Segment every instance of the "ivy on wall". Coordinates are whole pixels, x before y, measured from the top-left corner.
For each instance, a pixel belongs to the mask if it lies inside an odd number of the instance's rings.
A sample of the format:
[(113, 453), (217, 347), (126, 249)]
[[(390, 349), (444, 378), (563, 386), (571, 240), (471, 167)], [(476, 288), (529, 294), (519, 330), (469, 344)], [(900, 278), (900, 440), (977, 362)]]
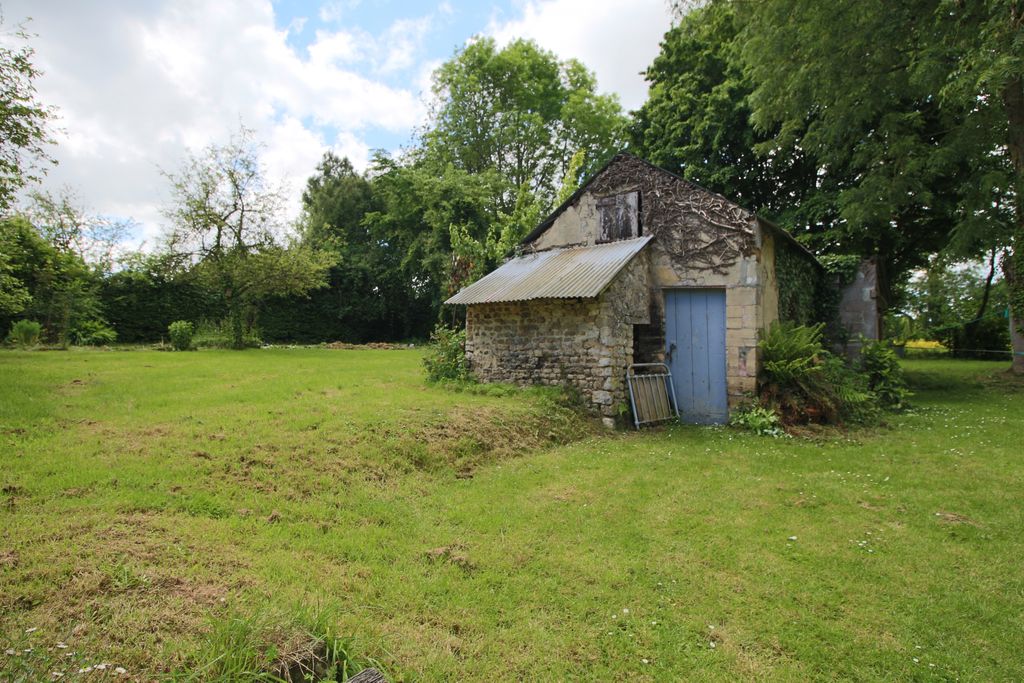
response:
[(828, 344), (844, 344), (848, 334), (839, 321), (839, 305), (843, 290), (855, 279), (861, 260), (857, 255), (826, 255), (819, 258), (820, 268), (788, 241), (778, 240), (776, 244), (775, 266), (779, 297), (779, 315), (781, 320), (802, 325), (825, 323), (824, 336)]
[(824, 272), (787, 240), (776, 239), (775, 270), (779, 301), (779, 316), (782, 321), (791, 322), (801, 325), (809, 325), (819, 321), (818, 316), (819, 312), (816, 306), (816, 299), (822, 284)]

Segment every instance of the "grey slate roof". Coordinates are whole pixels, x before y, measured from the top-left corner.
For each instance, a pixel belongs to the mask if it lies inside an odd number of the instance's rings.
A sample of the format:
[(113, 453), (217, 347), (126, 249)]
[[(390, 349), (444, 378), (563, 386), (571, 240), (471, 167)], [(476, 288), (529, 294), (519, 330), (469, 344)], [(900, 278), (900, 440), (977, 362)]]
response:
[(505, 302), (552, 298), (592, 298), (598, 296), (624, 266), (651, 240), (652, 235), (638, 238), (585, 247), (568, 247), (527, 254), (510, 260), (489, 274), (447, 300), (446, 304), (475, 304)]

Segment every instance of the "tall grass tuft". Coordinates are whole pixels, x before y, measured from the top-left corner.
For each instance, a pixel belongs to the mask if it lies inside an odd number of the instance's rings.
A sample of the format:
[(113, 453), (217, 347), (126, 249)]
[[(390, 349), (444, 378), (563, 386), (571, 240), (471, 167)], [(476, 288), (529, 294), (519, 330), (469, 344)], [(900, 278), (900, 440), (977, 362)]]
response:
[(313, 608), (301, 606), (288, 611), (269, 607), (258, 608), (246, 614), (233, 612), (214, 619), (200, 651), (189, 665), (173, 677), (179, 683), (239, 683), (243, 681), (282, 683), (333, 681), (344, 682), (363, 669), (372, 666), (379, 668), (379, 664), (368, 658), (357, 658), (352, 653), (352, 641), (338, 634), (333, 616), (337, 612), (320, 605)]

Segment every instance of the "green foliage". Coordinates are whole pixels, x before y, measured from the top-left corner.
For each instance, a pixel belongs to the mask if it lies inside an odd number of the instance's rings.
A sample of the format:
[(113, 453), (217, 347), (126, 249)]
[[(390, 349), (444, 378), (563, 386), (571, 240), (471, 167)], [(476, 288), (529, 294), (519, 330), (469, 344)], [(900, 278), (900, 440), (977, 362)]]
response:
[(877, 424), (881, 419), (881, 408), (875, 395), (868, 386), (868, 378), (857, 368), (847, 363), (844, 359), (827, 352), (823, 357), (823, 374), (824, 386), (818, 389), (822, 407), (826, 421), (865, 425)]
[(264, 344), (259, 330), (252, 326), (244, 330), (240, 344), (235, 335), (235, 328), (233, 319), (227, 318), (219, 320), (201, 320), (195, 329), (192, 339), (192, 343), (195, 348), (235, 349), (258, 348)]
[(996, 279), (995, 263), (986, 264), (975, 262), (957, 263), (945, 255), (939, 255), (932, 259), (921, 275), (910, 280), (903, 290), (904, 311), (913, 321), (912, 332), (915, 337), (938, 341), (958, 355), (986, 358), (999, 358), (996, 354), (975, 351), (1007, 351), (1010, 347), (1009, 329), (1006, 313), (1009, 302), (1009, 288), (1005, 279)]
[(506, 185), (497, 200), (497, 208), (509, 213), (516, 201), (517, 190), (525, 185), (531, 188), (545, 207), (550, 207), (575, 154), (582, 149), (593, 170), (620, 148), (626, 122), (615, 96), (597, 94), (595, 76), (576, 60), (561, 61), (531, 41), (515, 40), (500, 49), (492, 38), (483, 38), (467, 45), (434, 73), (433, 91), (436, 99), (433, 128), (423, 136), (427, 155), (473, 175), (495, 170)]
[(54, 110), (38, 102), (35, 84), (40, 72), (33, 62), (34, 50), (27, 42), (30, 36), (20, 27), (11, 33), (3, 29), (3, 15), (0, 15), (0, 27), (4, 40), (0, 42), (0, 81), (2, 88), (0, 99), (0, 215), (6, 214), (13, 204), (17, 191), (31, 183), (38, 181), (45, 172), (46, 165), (53, 162), (46, 149), (52, 141), (48, 129), (48, 122), (56, 116)]
[(8, 338), (10, 341), (23, 348), (30, 348), (35, 346), (39, 343), (41, 335), (42, 327), (39, 322), (30, 320), (19, 320), (12, 325)]
[(923, 266), (929, 255), (953, 243), (970, 252), (1024, 242), (1024, 211), (1015, 199), (1024, 193), (1024, 51), (1020, 47), (1024, 16), (1018, 0), (973, 3), (924, 0), (897, 3), (869, 0), (842, 10), (815, 0), (767, 0), (755, 3), (731, 3), (743, 20), (740, 42), (745, 70), (755, 86), (749, 98), (754, 126), (775, 133), (762, 152), (786, 153), (797, 148), (814, 159), (822, 171), (822, 185), (839, 169), (842, 182), (834, 184), (835, 204), (840, 218), (821, 233), (823, 246), (830, 250), (879, 255), (884, 300), (893, 300), (891, 288), (913, 269)]
[(206, 286), (219, 292), (223, 297), (229, 316), (232, 348), (244, 348), (254, 323), (253, 313), (260, 304), (273, 297), (305, 294), (326, 284), (326, 275), (333, 259), (329, 253), (300, 245), (282, 246), (280, 236), (284, 226), (282, 192), (268, 185), (251, 130), (244, 129), (224, 146), (211, 145), (201, 155), (193, 156), (177, 174), (165, 174), (171, 183), (172, 201), (166, 213), (173, 226), (165, 248), (182, 261), (197, 263), (191, 270)]
[(429, 382), (450, 381), (461, 382), (470, 378), (468, 365), (465, 355), (465, 344), (466, 334), (464, 330), (451, 329), (439, 323), (431, 334), (431, 342), (423, 359), (423, 363), (427, 373), (427, 378)]
[(15, 266), (11, 261), (10, 255), (4, 250), (0, 248), (0, 319), (16, 315), (24, 310), (31, 301), (31, 295), (23, 282), (13, 274)]
[(120, 343), (156, 342), (164, 338), (170, 323), (179, 320), (220, 319), (226, 315), (222, 296), (208, 287), (185, 267), (166, 254), (133, 254), (121, 260), (121, 268), (103, 278), (99, 293), (106, 319), (117, 332)]
[(797, 384), (813, 374), (820, 372), (820, 358), (824, 352), (821, 341), (823, 325), (806, 326), (788, 322), (773, 323), (759, 344), (762, 354), (762, 364), (768, 377), (786, 389), (795, 388)]
[(69, 331), (69, 338), (72, 343), (79, 346), (102, 346), (114, 343), (117, 339), (117, 332), (107, 324), (95, 319), (81, 321)]
[(193, 337), (196, 329), (191, 321), (178, 320), (172, 323), (168, 327), (168, 335), (171, 343), (174, 349), (180, 351), (191, 350), (193, 343)]
[(749, 431), (761, 436), (769, 436), (773, 438), (781, 438), (787, 436), (778, 413), (773, 409), (759, 405), (755, 403), (751, 403), (732, 411), (729, 422), (730, 426)]
[(905, 408), (910, 395), (903, 370), (893, 349), (884, 341), (864, 342), (861, 347), (859, 362), (861, 371), (866, 375), (868, 388), (874, 395), (885, 410), (899, 410)]
[(774, 323), (759, 344), (762, 354), (762, 369), (759, 379), (761, 399), (764, 403), (777, 409), (783, 422), (789, 424), (812, 422), (841, 423), (845, 422), (868, 423), (877, 420), (877, 411), (874, 407), (875, 398), (869, 389), (866, 378), (849, 367), (839, 358), (826, 351), (822, 344), (823, 325), (801, 326), (790, 323)]
[(828, 322), (831, 318), (824, 318), (818, 304), (824, 281), (824, 273), (816, 264), (787, 240), (776, 237), (775, 244), (775, 273), (778, 290), (780, 319), (800, 325), (809, 325), (821, 322)]
[[(758, 155), (755, 148), (771, 138), (773, 132), (755, 129), (750, 122), (749, 96), (755, 85), (745, 72), (736, 40), (741, 27), (731, 2), (710, 2), (686, 12), (662, 40), (660, 52), (645, 74), (650, 86), (648, 99), (635, 114), (630, 133), (636, 152), (653, 163), (677, 173), (770, 218), (789, 228), (824, 222), (831, 208), (821, 207), (824, 194), (817, 180), (815, 165), (799, 153)], [(799, 214), (810, 197), (817, 197), (813, 212), (808, 203), (803, 215)]]
[(389, 232), (387, 224), (367, 220), (367, 215), (379, 215), (385, 208), (386, 193), (381, 188), (387, 181), (374, 182), (366, 175), (357, 174), (349, 161), (327, 152), (308, 182), (302, 197), (304, 215), (300, 221), (303, 245), (332, 253), (327, 286), (304, 297), (277, 297), (268, 301), (260, 310), (260, 326), (267, 340), (314, 342), (329, 340), (356, 342), (426, 338), (437, 315), (434, 297), (427, 297), (433, 287), (417, 287), (418, 264), (402, 250), (406, 243)]
[[(43, 325), (43, 339), (48, 342), (66, 345), (74, 341), (73, 334), (76, 330), (97, 329), (96, 325), (105, 324), (102, 303), (99, 296), (100, 274), (73, 251), (59, 249), (42, 237), (40, 233), (25, 217), (15, 216), (0, 220), (0, 254), (4, 254), (2, 261), (6, 261), (7, 277), (0, 280), (6, 292), (0, 299), (18, 298), (22, 307), (21, 315), (38, 320)], [(6, 326), (14, 321), (0, 312), (0, 325)]]

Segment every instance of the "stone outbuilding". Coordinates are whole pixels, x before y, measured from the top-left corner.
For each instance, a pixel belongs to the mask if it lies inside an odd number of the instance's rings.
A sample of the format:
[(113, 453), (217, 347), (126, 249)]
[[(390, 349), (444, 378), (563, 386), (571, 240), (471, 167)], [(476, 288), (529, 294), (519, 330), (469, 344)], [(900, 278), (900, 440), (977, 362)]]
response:
[(756, 389), (759, 333), (780, 317), (780, 293), (775, 261), (781, 256), (817, 273), (822, 267), (815, 258), (786, 232), (731, 201), (631, 155), (618, 154), (524, 239), (515, 257), (445, 302), (466, 305), (466, 353), (472, 373), (482, 381), (571, 385), (607, 421), (629, 414), (626, 372), (630, 363), (663, 362), (669, 364), (683, 421), (698, 423), (727, 422), (729, 410)]

